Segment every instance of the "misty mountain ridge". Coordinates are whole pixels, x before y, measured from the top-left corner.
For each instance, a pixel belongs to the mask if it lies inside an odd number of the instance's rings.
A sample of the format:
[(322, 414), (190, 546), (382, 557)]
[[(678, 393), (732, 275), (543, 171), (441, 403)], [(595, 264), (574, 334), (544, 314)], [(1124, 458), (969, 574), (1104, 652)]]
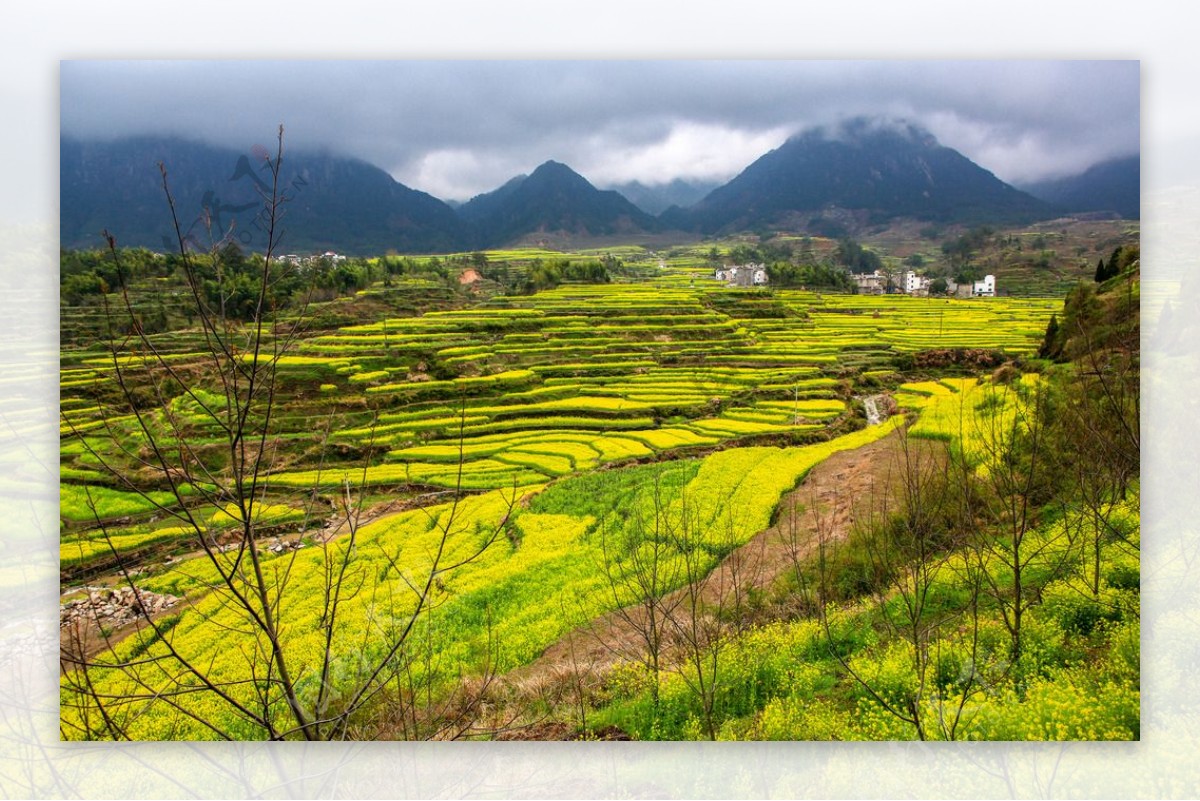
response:
[(778, 148), (762, 156), (727, 184), (718, 188), (690, 209), (671, 213), (670, 222), (708, 235), (771, 225), (805, 226), (806, 220), (818, 219), (833, 209), (851, 213), (864, 224), (876, 224), (899, 218), (913, 218), (944, 223), (1020, 224), (1054, 216), (1052, 206), (1006, 184), (953, 149), (940, 145), (932, 134), (916, 125), (857, 118), (833, 128), (815, 128), (793, 136)]
[(660, 215), (669, 208), (673, 206), (684, 208), (694, 205), (719, 186), (720, 182), (694, 180), (678, 178), (662, 184), (645, 184), (639, 181), (634, 181), (612, 185), (606, 188), (620, 193), (643, 211), (653, 215)]
[[(1136, 217), (1137, 157), (1101, 164), (1077, 177), (1037, 186), (1041, 199), (1011, 187), (915, 125), (856, 119), (835, 127), (803, 131), (753, 162), (732, 180), (694, 199), (709, 186), (680, 179), (658, 187), (632, 182), (621, 186), (649, 207), (672, 203), (656, 217), (617, 190), (600, 190), (566, 165), (552, 160), (456, 207), (397, 182), (387, 172), (360, 160), (329, 155), (285, 151), (281, 179), (286, 195), (280, 252), (336, 251), (358, 256), (388, 252), (436, 253), (500, 247), (552, 232), (570, 237), (630, 236), (666, 231), (713, 235), (772, 227), (822, 235), (909, 218), (945, 223), (1022, 224), (1072, 211), (1112, 211)], [(138, 137), (108, 142), (61, 141), (61, 244), (65, 247), (101, 247), (100, 231), (110, 229), (119, 244), (173, 250), (174, 232), (157, 164), (165, 163), (184, 233), (207, 243), (203, 209), (213, 209), (213, 225), (229, 231), (247, 250), (263, 250), (266, 238), (255, 218), (262, 208), (259, 192), (269, 178), (259, 147), (249, 154), (172, 137)], [(1104, 182), (1125, 188), (1112, 196), (1099, 189)]]
[(656, 218), (638, 208), (618, 192), (598, 189), (566, 165), (555, 161), (547, 161), (527, 176), (518, 176), (492, 192), (476, 196), (459, 209), (462, 218), (473, 224), (481, 241), (493, 244), (510, 243), (532, 233), (563, 232), (583, 236), (645, 233), (659, 230), (660, 224)]
[(1021, 188), (1033, 196), (1055, 205), (1067, 212), (1107, 212), (1116, 214), (1125, 219), (1140, 219), (1140, 156), (1132, 155), (1107, 160), (1094, 165), (1078, 174), (1061, 178), (1022, 184)]

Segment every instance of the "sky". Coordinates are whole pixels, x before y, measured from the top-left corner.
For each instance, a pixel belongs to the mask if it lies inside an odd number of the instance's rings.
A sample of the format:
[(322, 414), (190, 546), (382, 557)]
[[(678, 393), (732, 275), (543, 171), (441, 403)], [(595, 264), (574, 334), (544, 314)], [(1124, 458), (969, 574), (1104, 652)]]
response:
[(60, 123), (63, 136), (106, 139), (137, 134), (171, 134), (242, 149), (269, 142), (282, 122), (287, 147), (357, 157), (385, 169), (399, 182), (443, 199), (461, 201), (494, 188), (550, 159), (564, 162), (601, 188), (631, 181), (655, 186), (677, 179), (722, 183), (795, 133), (862, 115), (916, 124), (1007, 182), (1019, 183), (1077, 173), (1101, 160), (1140, 152), (1140, 70), (1138, 61), (552, 61), (80, 61), (62, 61)]

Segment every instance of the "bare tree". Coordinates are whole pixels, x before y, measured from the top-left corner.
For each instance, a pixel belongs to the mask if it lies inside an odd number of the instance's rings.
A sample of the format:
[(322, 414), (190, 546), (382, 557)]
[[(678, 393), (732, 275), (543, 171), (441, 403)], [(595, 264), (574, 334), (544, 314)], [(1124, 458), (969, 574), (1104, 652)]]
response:
[(1009, 659), (1017, 675), (1019, 688), (1023, 649), (1024, 614), (1039, 601), (1037, 587), (1049, 578), (1062, 574), (1069, 567), (1070, 553), (1060, 540), (1064, 535), (1053, 529), (1039, 530), (1039, 509), (1050, 500), (1057, 463), (1051, 434), (1050, 391), (1043, 381), (1019, 382), (991, 387), (990, 399), (970, 418), (971, 439), (980, 456), (973, 458), (959, 451), (957, 472), (964, 519), (980, 523), (972, 528), (975, 534), (972, 551), (988, 594), (995, 602), (1010, 639)]
[(695, 510), (690, 508), (684, 495), (679, 525), (675, 531), (675, 547), (681, 557), (684, 585), (676, 594), (679, 600), (671, 609), (668, 617), (679, 656), (675, 660), (674, 669), (699, 705), (705, 736), (716, 741), (719, 731), (719, 698), (725, 677), (728, 648), (739, 635), (748, 629), (752, 602), (752, 589), (762, 568), (762, 545), (737, 548), (737, 511), (728, 504), (729, 499), (719, 505), (722, 511), (705, 529)]
[(679, 558), (679, 529), (687, 524), (683, 510), (673, 510), (662, 485), (660, 475), (656, 474), (649, 492), (649, 508), (640, 503), (635, 504), (627, 519), (611, 518), (600, 522), (600, 540), (603, 571), (617, 619), (634, 632), (639, 642), (637, 658), (650, 674), (652, 703), (658, 707), (664, 648), (671, 618), (682, 598), (669, 592), (679, 586), (684, 577), (684, 567)]
[[(121, 739), (131, 737), (129, 723), (141, 715), (176, 714), (218, 738), (335, 739), (357, 730), (360, 713), (413, 670), (424, 626), (446, 575), (479, 557), (498, 538), (509, 515), (482, 533), (462, 522), (462, 458), (452, 500), (432, 524), (431, 549), (414, 562), (376, 542), (368, 548), (360, 541), (361, 497), (344, 478), (331, 505), (344, 533), (301, 556), (297, 548), (273, 560), (266, 549), (271, 505), (288, 496), (271, 478), (282, 458), (278, 419), (282, 392), (281, 361), (304, 333), (304, 310), (289, 317), (274, 313), (272, 289), (289, 267), (276, 259), (287, 197), (281, 172), (284, 156), (282, 125), (274, 154), (263, 159), (268, 174), (256, 223), (267, 237), (248, 312), (234, 310), (233, 297), (245, 287), (223, 271), (222, 253), (233, 231), (211, 232), (208, 254), (195, 253), (193, 237), (182, 226), (164, 169), (160, 167), (203, 357), (201, 369), (184, 370), (143, 330), (125, 280), (115, 289), (116, 304), (106, 298), (112, 377), (131, 432), (106, 419), (104, 446), (93, 446), (91, 437), (79, 437), (112, 480), (185, 528), (202, 557), (201, 589), (182, 612), (156, 616), (96, 511), (96, 525), (118, 559), (120, 581), (138, 597), (134, 648), (108, 639), (95, 649), (82, 644), (64, 653), (64, 737)], [(313, 651), (296, 633), (288, 611), (312, 599), (296, 580), (296, 572), (312, 568), (320, 573), (318, 645)], [(227, 654), (236, 654), (237, 670), (219, 669), (209, 640), (200, 651), (174, 631), (184, 618), (200, 621)], [(473, 706), (459, 703), (460, 714), (439, 717), (444, 726), (400, 730), (407, 736), (432, 736), (448, 727), (462, 732)], [(304, 498), (306, 532), (320, 506), (321, 473)], [(125, 274), (115, 237), (105, 234), (118, 275)], [(150, 490), (166, 486), (167, 502)], [(409, 691), (407, 703), (424, 703)]]
[[(580, 647), (578, 641), (580, 632), (573, 626), (566, 635), (568, 663), (567, 667), (568, 673), (567, 678), (574, 708), (578, 718), (578, 729), (582, 732), (587, 731), (588, 713), (591, 694), (600, 683), (597, 675), (595, 655), (587, 649)], [(564, 603), (559, 607), (564, 620), (571, 620), (573, 616)], [(594, 637), (594, 633), (589, 634)]]
[(1105, 540), (1117, 541), (1134, 550), (1138, 548), (1112, 520), (1117, 504), (1126, 498), (1128, 486), (1140, 469), (1140, 394), (1139, 345), (1136, 328), (1110, 336), (1101, 343), (1083, 315), (1074, 318), (1076, 361), (1070, 365), (1061, 405), (1062, 446), (1066, 449), (1080, 514), (1079, 524), (1090, 532), (1086, 542), (1090, 566), (1090, 587), (1093, 597), (1100, 597), (1101, 547)]

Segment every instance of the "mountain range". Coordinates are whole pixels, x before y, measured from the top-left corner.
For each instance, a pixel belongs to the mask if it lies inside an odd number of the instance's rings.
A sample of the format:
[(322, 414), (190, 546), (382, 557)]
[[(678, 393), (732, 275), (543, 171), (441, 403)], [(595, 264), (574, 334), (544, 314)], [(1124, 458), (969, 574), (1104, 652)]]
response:
[[(854, 120), (834, 130), (807, 130), (759, 158), (726, 184), (712, 188), (680, 181), (656, 191), (638, 184), (624, 186), (643, 205), (642, 209), (619, 191), (598, 189), (564, 164), (550, 161), (456, 207), (395, 181), (387, 172), (363, 161), (320, 153), (285, 153), (278, 183), (284, 197), (281, 250), (298, 253), (329, 250), (350, 254), (451, 252), (498, 247), (553, 233), (576, 237), (619, 236), (630, 239), (671, 230), (695, 236), (772, 228), (820, 234), (830, 229), (849, 230), (902, 218), (969, 224), (1021, 224), (1076, 211), (1113, 211), (1127, 217), (1137, 217), (1137, 158), (1111, 166), (1101, 165), (1074, 179), (1017, 190), (915, 126)], [(176, 235), (157, 164), (165, 164), (181, 231), (199, 244), (209, 241), (209, 229), (228, 231), (249, 250), (263, 250), (267, 237), (259, 217), (262, 190), (269, 188), (268, 152), (256, 146), (249, 154), (177, 138), (139, 137), (112, 141), (62, 140), (60, 145), (61, 243), (64, 247), (100, 247), (106, 229), (123, 245), (172, 250)], [(645, 207), (661, 209), (664, 202), (676, 203), (655, 216)]]
[[(264, 250), (267, 236), (256, 216), (262, 207), (260, 192), (269, 189), (271, 176), (261, 152), (248, 154), (175, 138), (142, 137), (106, 142), (82, 142), (64, 139), (60, 146), (60, 241), (66, 247), (99, 247), (102, 230), (109, 230), (122, 245), (174, 250), (176, 233), (157, 164), (164, 164), (182, 232), (203, 246), (212, 231), (233, 229), (233, 235), (247, 250)], [(280, 240), (284, 249), (296, 252), (334, 250), (350, 253), (376, 253), (391, 249), (403, 252), (449, 252), (471, 237), (467, 224), (444, 202), (398, 183), (383, 170), (359, 160), (324, 155), (287, 153), (281, 162), (280, 189), (285, 199)]]

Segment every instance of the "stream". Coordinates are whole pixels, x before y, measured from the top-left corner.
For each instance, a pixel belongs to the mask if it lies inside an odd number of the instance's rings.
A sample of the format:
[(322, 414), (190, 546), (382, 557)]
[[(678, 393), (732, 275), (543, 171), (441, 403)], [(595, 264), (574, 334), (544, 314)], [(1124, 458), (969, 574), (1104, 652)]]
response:
[(879, 402), (883, 396), (879, 395), (871, 395), (869, 396), (863, 396), (862, 400), (866, 414), (868, 426), (872, 426), (877, 425), (884, 420), (879, 408)]

